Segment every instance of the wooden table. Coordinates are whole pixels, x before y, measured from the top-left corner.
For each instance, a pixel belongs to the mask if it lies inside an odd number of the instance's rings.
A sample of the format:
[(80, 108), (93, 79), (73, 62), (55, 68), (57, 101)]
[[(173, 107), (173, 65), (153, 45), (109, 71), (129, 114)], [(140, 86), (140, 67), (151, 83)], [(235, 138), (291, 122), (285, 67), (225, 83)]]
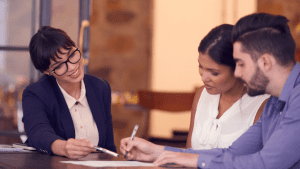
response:
[[(31, 168), (52, 169), (74, 169), (91, 168), (95, 169), (95, 167), (91, 167), (79, 165), (69, 164), (59, 162), (62, 161), (80, 161), (85, 160), (83, 161), (89, 160), (93, 161), (97, 160), (112, 161), (122, 161), (124, 160), (123, 156), (122, 156), (118, 158), (102, 153), (93, 153), (83, 158), (75, 160), (73, 159), (69, 159), (65, 157), (57, 156), (52, 156), (46, 155), (39, 153), (0, 153), (0, 167), (1, 169), (6, 168), (28, 168), (33, 169)], [(164, 167), (117, 167), (121, 169), (127, 168), (130, 169), (132, 168), (137, 169), (147, 168), (151, 169), (158, 168), (167, 168), (169, 169), (174, 168), (178, 169), (183, 168), (177, 165), (176, 165), (172, 166)], [(104, 167), (107, 168), (112, 168), (116, 169), (116, 167)]]

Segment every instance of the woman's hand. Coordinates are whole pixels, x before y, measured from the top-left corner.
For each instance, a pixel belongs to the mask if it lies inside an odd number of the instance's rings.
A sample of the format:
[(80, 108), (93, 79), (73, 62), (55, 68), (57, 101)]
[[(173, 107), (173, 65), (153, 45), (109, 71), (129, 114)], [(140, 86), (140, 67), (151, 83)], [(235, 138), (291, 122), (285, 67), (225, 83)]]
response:
[(127, 158), (128, 160), (147, 161), (154, 161), (164, 150), (164, 146), (157, 145), (143, 139), (136, 137), (132, 141), (130, 137), (127, 138), (125, 138), (120, 141), (120, 150), (122, 154), (125, 154), (127, 150), (127, 153), (128, 151)]
[(75, 159), (84, 157), (91, 153), (92, 151), (96, 151), (93, 144), (88, 140), (86, 139), (75, 139), (71, 138), (66, 141), (62, 140), (56, 140), (51, 144), (51, 148), (54, 154), (55, 154), (68, 157), (69, 158), (73, 158)]
[(163, 151), (165, 152), (161, 153), (159, 157), (155, 160), (153, 164), (157, 166), (160, 166), (169, 163), (173, 163), (181, 165), (185, 167), (197, 167), (197, 163), (199, 155), (200, 154), (184, 153), (168, 151)]

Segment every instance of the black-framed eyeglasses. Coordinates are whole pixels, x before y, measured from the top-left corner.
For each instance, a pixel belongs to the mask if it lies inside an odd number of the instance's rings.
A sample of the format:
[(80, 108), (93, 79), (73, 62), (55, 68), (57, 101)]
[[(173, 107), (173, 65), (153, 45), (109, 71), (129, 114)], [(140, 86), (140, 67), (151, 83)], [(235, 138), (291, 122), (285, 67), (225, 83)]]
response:
[(61, 76), (65, 74), (68, 70), (68, 66), (67, 62), (72, 63), (70, 64), (74, 64), (78, 63), (81, 58), (81, 54), (78, 48), (76, 50), (71, 53), (66, 61), (61, 63), (50, 72), (52, 72), (59, 76)]

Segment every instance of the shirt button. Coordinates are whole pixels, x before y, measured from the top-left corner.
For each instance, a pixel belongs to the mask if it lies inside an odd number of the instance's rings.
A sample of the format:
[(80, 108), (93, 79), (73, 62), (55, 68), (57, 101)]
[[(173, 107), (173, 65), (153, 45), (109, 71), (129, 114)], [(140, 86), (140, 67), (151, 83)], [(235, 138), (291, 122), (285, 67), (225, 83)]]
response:
[(202, 163), (202, 167), (205, 167), (205, 163)]
[(80, 126), (81, 130), (83, 127), (84, 126)]
[(75, 112), (77, 112), (77, 109), (75, 109)]
[(283, 112), (280, 112), (280, 116), (281, 114)]

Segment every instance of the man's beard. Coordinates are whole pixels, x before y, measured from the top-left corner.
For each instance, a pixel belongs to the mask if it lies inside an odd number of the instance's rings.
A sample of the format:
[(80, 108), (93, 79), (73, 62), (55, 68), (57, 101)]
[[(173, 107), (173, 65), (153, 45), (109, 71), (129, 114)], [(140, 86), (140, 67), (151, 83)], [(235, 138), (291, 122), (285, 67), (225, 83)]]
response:
[(247, 94), (250, 96), (255, 96), (262, 95), (266, 93), (266, 88), (270, 81), (262, 72), (258, 67), (257, 65), (256, 67), (255, 74), (252, 76), (249, 82), (249, 86), (247, 83)]

